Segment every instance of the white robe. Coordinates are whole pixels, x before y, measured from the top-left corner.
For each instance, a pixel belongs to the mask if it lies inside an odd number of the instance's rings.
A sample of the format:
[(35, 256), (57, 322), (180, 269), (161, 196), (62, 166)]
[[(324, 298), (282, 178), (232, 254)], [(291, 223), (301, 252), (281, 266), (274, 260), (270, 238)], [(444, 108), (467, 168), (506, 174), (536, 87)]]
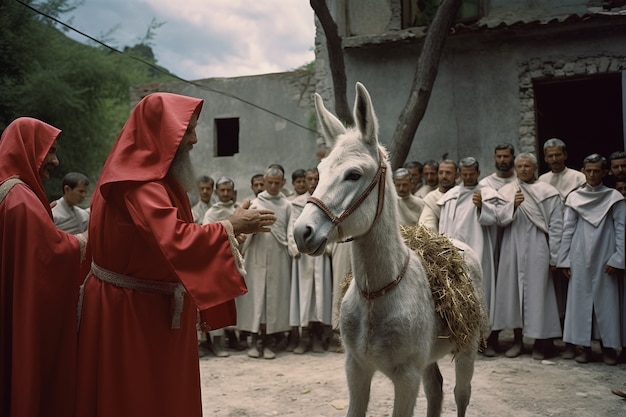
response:
[[(231, 201), (224, 203), (220, 201), (211, 206), (206, 212), (201, 223), (203, 225), (216, 222), (227, 219), (229, 217), (236, 211), (237, 204)], [(224, 328), (208, 332), (213, 336), (220, 336), (224, 335)]]
[(89, 217), (89, 212), (75, 205), (70, 207), (62, 196), (56, 202), (56, 206), (52, 209), (52, 213), (55, 226), (59, 229), (71, 234), (78, 234), (86, 231), (88, 227)]
[(559, 173), (547, 172), (541, 175), (538, 179), (540, 181), (546, 182), (555, 187), (559, 192), (563, 202), (571, 192), (585, 184), (586, 180), (585, 175), (581, 172), (565, 167), (565, 169)]
[[(553, 281), (549, 269), (550, 264), (555, 266), (562, 232), (562, 205), (559, 191), (547, 183), (536, 181), (532, 184), (516, 181), (501, 187), (500, 192), (506, 203), (498, 207), (498, 224), (504, 227), (499, 265), (497, 275), (495, 311), (493, 330), (522, 328), (525, 336), (537, 339), (556, 338), (562, 335)], [(514, 210), (514, 195), (519, 188), (524, 195), (524, 201)]]
[(213, 204), (209, 203), (205, 203), (201, 200), (191, 208), (191, 209), (194, 222), (198, 224), (202, 224), (203, 219), (206, 212), (211, 206)]
[(516, 174), (509, 177), (505, 178), (497, 176), (497, 173), (492, 173), (492, 174), (482, 179), (479, 183), (480, 185), (484, 185), (494, 189), (494, 190), (498, 191), (505, 185), (509, 184), (517, 179)]
[(203, 225), (216, 222), (227, 219), (229, 217), (235, 212), (238, 206), (239, 205), (232, 201), (224, 202), (219, 201), (206, 210), (201, 223)]
[(435, 189), (436, 188), (434, 188), (427, 184), (423, 184), (414, 194), (416, 197), (421, 198), (423, 199), (426, 195)]
[(409, 196), (403, 197), (398, 197), (398, 221), (399, 225), (408, 226), (417, 224), (423, 209), (424, 204), (423, 200), (411, 194), (407, 195)]
[(296, 244), (293, 233), (295, 221), (302, 211), (310, 194), (307, 192), (291, 199), (292, 209), (291, 219), (288, 229), (288, 236), (289, 250), (292, 260), (290, 307), (290, 326), (308, 326), (310, 322), (319, 322), (330, 325), (332, 310), (332, 288), (331, 261), (328, 253), (316, 257), (299, 253)]
[[(490, 324), (493, 324), (495, 299), (496, 271), (495, 247), (497, 234), (497, 226), (496, 207), (503, 200), (494, 189), (480, 185), (469, 187), (459, 184), (444, 194), (437, 203), (441, 208), (439, 227), (439, 232), (468, 244), (475, 252), (481, 263), (483, 275), (483, 294), (485, 305), (489, 314)], [(483, 202), (480, 210), (473, 203), (473, 192), (480, 189)]]
[(592, 339), (592, 324), (598, 338), (602, 340), (603, 346), (611, 348), (618, 348), (622, 346), (620, 332), (619, 282), (623, 277), (615, 278), (602, 271), (606, 265), (621, 269), (625, 267), (624, 240), (626, 212), (626, 204), (622, 195), (617, 191), (602, 185), (594, 188), (586, 185), (568, 195), (565, 209), (563, 234), (557, 267), (572, 269), (569, 285), (563, 339), (566, 342), (589, 347)]
[(437, 205), (437, 201), (445, 194), (437, 188), (426, 195), (427, 196), (423, 199), (424, 203), (424, 206), (421, 214), (419, 220), (419, 224), (423, 225), (430, 230), (438, 234), (439, 225), (440, 211), (441, 207)]
[(289, 330), (289, 309), (291, 260), (287, 246), (287, 230), (291, 214), (291, 204), (281, 192), (276, 196), (271, 196), (267, 191), (263, 191), (251, 203), (250, 209), (269, 209), (274, 211), (277, 221), (270, 227), (271, 231), (267, 233), (257, 233), (249, 236), (243, 245), (242, 252), (244, 257), (248, 292), (236, 299), (238, 320), (237, 329), (258, 334), (261, 322), (267, 325), (267, 334), (275, 333)]

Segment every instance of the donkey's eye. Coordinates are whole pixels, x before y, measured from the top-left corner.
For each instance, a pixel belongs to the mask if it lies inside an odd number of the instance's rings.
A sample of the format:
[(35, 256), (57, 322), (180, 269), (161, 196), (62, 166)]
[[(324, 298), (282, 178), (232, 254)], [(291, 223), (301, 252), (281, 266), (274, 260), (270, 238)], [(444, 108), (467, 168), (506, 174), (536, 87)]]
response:
[(347, 174), (345, 179), (349, 181), (356, 181), (360, 179), (362, 175), (360, 173), (356, 172), (351, 172)]

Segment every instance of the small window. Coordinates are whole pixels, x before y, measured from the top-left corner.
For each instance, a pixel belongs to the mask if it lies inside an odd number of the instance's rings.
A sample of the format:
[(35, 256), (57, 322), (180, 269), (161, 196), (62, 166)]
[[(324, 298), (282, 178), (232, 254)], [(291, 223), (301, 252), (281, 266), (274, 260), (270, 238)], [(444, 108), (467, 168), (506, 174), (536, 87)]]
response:
[(215, 119), (216, 137), (216, 157), (225, 156), (232, 156), (239, 152), (239, 118), (225, 118), (223, 119)]

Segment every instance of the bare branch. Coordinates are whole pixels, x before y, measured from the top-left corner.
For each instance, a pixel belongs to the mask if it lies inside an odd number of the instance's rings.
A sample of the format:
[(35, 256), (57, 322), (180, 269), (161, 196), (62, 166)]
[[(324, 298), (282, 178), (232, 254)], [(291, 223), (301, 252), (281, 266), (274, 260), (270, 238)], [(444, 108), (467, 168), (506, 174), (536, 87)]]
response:
[(335, 113), (339, 119), (343, 121), (348, 125), (354, 125), (353, 117), (347, 102), (346, 89), (346, 75), (342, 44), (342, 40), (338, 33), (338, 28), (331, 15), (325, 0), (310, 0), (310, 4), (320, 22), (325, 34), (326, 38), (330, 69), (333, 82), (333, 87), (335, 102)]
[(432, 90), (433, 85), (437, 75), (439, 62), (447, 35), (455, 19), (456, 14), (463, 0), (444, 0), (440, 5), (428, 29), (419, 58), (409, 97), (405, 106), (399, 117), (398, 124), (392, 138), (389, 150), (391, 164), (393, 169), (400, 167), (405, 161), (411, 147), (414, 136), (425, 113)]

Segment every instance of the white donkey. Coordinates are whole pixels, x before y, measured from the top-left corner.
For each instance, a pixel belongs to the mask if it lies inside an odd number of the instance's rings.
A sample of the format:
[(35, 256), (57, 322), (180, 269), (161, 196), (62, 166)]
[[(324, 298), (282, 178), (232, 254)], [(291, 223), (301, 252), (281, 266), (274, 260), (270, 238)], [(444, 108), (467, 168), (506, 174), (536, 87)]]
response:
[[(324, 107), (321, 97), (316, 94), (315, 101), (319, 125), (331, 153), (319, 163), (320, 182), (295, 224), (295, 238), (300, 251), (312, 255), (321, 255), (328, 242), (352, 238), (352, 269), (354, 277), (342, 301), (340, 316), (340, 329), (345, 349), (346, 370), (350, 398), (347, 417), (365, 417), (370, 395), (371, 380), (377, 369), (392, 380), (395, 394), (393, 417), (412, 417), (422, 378), (428, 405), (427, 417), (441, 416), (443, 379), (436, 361), (451, 352), (456, 352), (455, 361), (456, 380), (455, 395), (458, 416), (464, 416), (470, 400), (472, 379), (480, 335), (478, 330), (469, 347), (457, 352), (456, 346), (445, 336), (449, 334), (446, 324), (436, 311), (428, 278), (419, 258), (403, 241), (398, 227), (396, 194), (385, 150), (377, 143), (378, 125), (369, 94), (362, 84), (357, 83), (354, 110), (356, 127), (347, 129)], [(474, 287), (481, 288), (481, 270), (478, 259), (468, 247), (464, 246), (467, 251), (463, 253)]]

